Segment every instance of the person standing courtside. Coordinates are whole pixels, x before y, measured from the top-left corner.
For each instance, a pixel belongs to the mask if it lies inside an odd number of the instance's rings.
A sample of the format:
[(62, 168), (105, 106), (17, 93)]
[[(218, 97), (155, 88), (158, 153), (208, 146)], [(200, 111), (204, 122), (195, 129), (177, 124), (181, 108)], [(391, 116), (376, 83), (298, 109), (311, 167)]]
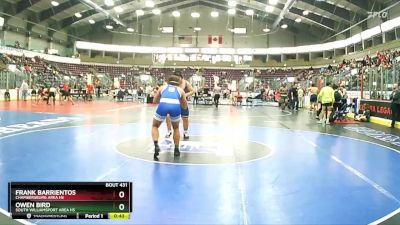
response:
[(332, 109), (333, 102), (335, 101), (334, 95), (334, 91), (332, 87), (332, 84), (328, 82), (326, 86), (323, 88), (321, 90), (317, 98), (318, 98), (318, 102), (321, 102), (322, 112), (322, 117), (320, 114), (320, 119), (318, 122), (318, 123), (322, 123), (326, 122), (327, 125), (329, 125), (329, 118), (330, 112)]
[(279, 101), (281, 108), (282, 113), (285, 109), (288, 103), (288, 89), (285, 83), (283, 83), (280, 88), (279, 90), (280, 96), (280, 101)]
[(50, 98), (53, 98), (53, 105), (55, 105), (56, 97), (57, 89), (56, 89), (54, 84), (53, 83), (49, 89), (49, 94), (47, 99), (47, 103), (49, 106), (50, 102)]
[(310, 88), (309, 87), (308, 91), (310, 95), (310, 111), (311, 113), (315, 111), (316, 109), (317, 111), (317, 102), (318, 88), (314, 85), (316, 84), (312, 84)]
[(291, 105), (290, 109), (298, 111), (299, 105), (298, 92), (297, 88), (297, 84), (295, 83), (294, 83), (289, 93), (290, 93)]
[(214, 101), (216, 108), (218, 108), (220, 96), (221, 94), (221, 87), (218, 85), (217, 84), (214, 88)]
[(392, 99), (391, 106), (392, 113), (392, 117), (391, 128), (394, 128), (395, 126), (395, 124), (398, 119), (400, 108), (400, 94), (399, 85), (397, 84), (398, 85), (394, 85), (394, 88), (391, 99)]
[(194, 97), (193, 100), (193, 104), (196, 105), (198, 104), (199, 94), (199, 89), (198, 85), (195, 85), (193, 88)]
[(298, 89), (298, 98), (299, 102), (298, 104), (300, 108), (303, 108), (304, 106), (304, 89), (299, 86)]
[(22, 97), (23, 101), (26, 101), (27, 100), (27, 96), (29, 87), (25, 80), (23, 80), (23, 81), (20, 88), (21, 88), (22, 93)]
[[(183, 124), (184, 132), (183, 136), (185, 140), (189, 139), (189, 135), (188, 131), (189, 125), (189, 108), (183, 108), (181, 109), (181, 113)], [(178, 73), (180, 74), (177, 74), (181, 79), (179, 87), (184, 90), (186, 98), (193, 95), (193, 88), (191, 84), (184, 79), (182, 74)], [(168, 131), (166, 138), (168, 138), (171, 136), (172, 132), (172, 128), (171, 121), (169, 117), (167, 117), (166, 120)]]

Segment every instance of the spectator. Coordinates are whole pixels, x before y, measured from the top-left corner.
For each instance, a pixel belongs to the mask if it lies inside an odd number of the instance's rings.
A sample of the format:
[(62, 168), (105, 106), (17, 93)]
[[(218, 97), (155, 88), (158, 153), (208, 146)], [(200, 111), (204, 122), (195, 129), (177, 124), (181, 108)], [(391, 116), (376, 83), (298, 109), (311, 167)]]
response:
[(10, 101), (11, 100), (10, 95), (10, 94), (8, 87), (4, 93), (4, 97), (5, 101)]
[(214, 101), (216, 108), (218, 108), (219, 102), (221, 91), (221, 87), (218, 85), (217, 84), (214, 88)]
[(369, 105), (366, 105), (365, 109), (363, 113), (355, 116), (355, 121), (366, 122), (370, 122), (371, 111), (370, 110)]
[(199, 89), (197, 85), (196, 84), (193, 88), (194, 98), (193, 104), (197, 105), (198, 104), (199, 94)]
[(328, 115), (330, 115), (331, 107), (332, 109), (332, 104), (335, 100), (334, 95), (334, 91), (332, 88), (332, 87), (331, 83), (327, 83), (327, 85), (321, 89), (321, 90), (318, 96), (318, 102), (321, 102), (322, 106), (323, 113), (320, 114), (318, 123), (324, 123), (326, 119), (326, 125), (330, 124)]
[(26, 101), (27, 100), (27, 96), (29, 88), (29, 87), (25, 80), (23, 80), (23, 81), (20, 88), (22, 92), (22, 97), (23, 101)]
[(303, 108), (304, 106), (304, 89), (301, 87), (299, 87), (298, 90), (298, 100), (299, 98), (298, 104), (300, 108)]
[(281, 111), (283, 112), (288, 104), (288, 89), (285, 83), (283, 83), (280, 88), (279, 91), (280, 100), (279, 101), (281, 107)]
[(117, 100), (119, 101), (123, 101), (124, 97), (124, 92), (121, 87), (118, 91), (117, 96)]
[(47, 100), (47, 104), (49, 105), (50, 98), (53, 98), (53, 105), (55, 105), (56, 97), (57, 89), (56, 89), (54, 84), (53, 83), (49, 89), (49, 94)]
[(341, 105), (342, 95), (336, 84), (334, 84), (333, 87), (334, 93), (334, 97), (333, 110), (334, 112), (339, 110), (339, 108)]
[(101, 84), (100, 80), (97, 80), (96, 82), (96, 86), (97, 92), (96, 93), (96, 97), (99, 98), (101, 97)]
[(295, 82), (289, 92), (290, 109), (298, 111), (299, 105), (299, 99), (297, 85)]

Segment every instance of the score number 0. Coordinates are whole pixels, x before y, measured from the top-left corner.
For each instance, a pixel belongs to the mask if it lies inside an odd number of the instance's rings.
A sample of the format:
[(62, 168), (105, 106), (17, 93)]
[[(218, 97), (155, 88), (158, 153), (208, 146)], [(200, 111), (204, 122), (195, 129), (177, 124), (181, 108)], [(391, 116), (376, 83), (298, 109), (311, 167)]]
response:
[[(125, 196), (125, 192), (124, 191), (120, 191), (118, 195), (119, 197), (119, 198), (123, 199)], [(122, 203), (120, 204), (119, 205), (119, 210), (123, 211), (125, 209), (125, 205)]]

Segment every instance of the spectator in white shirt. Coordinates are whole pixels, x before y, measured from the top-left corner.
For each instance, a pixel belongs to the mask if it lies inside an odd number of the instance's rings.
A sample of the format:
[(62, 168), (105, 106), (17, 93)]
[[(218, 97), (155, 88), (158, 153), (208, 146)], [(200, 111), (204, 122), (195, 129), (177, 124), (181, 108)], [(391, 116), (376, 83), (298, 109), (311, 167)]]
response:
[(25, 80), (23, 80), (23, 81), (20, 88), (22, 92), (22, 97), (23, 101), (26, 101), (27, 96), (29, 87)]

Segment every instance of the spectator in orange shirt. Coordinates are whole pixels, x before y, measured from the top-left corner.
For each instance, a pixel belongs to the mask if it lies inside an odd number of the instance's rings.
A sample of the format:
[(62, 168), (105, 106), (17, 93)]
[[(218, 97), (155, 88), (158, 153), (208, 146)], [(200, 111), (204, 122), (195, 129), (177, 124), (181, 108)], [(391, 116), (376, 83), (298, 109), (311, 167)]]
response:
[(90, 102), (91, 100), (92, 102), (93, 98), (92, 96), (94, 92), (94, 88), (93, 84), (87, 84), (87, 88), (88, 98)]

